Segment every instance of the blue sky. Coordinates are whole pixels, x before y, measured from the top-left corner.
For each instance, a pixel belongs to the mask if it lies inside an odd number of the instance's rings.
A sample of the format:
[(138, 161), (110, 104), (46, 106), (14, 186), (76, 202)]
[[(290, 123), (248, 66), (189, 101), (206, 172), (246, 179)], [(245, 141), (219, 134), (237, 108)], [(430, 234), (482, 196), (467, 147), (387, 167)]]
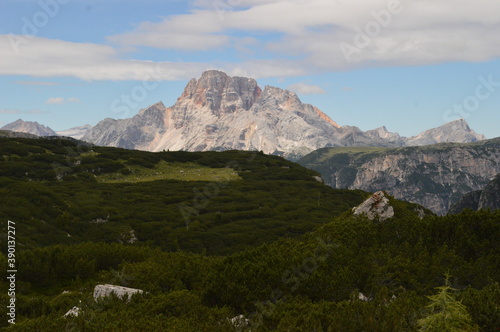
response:
[(0, 5), (0, 127), (19, 118), (44, 124), (58, 131), (87, 123), (93, 125), (106, 117), (117, 118), (131, 117), (141, 109), (159, 101), (168, 106), (174, 104), (189, 79), (198, 78), (204, 69), (221, 69), (230, 75), (256, 78), (261, 86), (272, 85), (296, 91), (302, 101), (315, 105), (341, 125), (354, 125), (366, 130), (382, 126), (406, 136), (410, 136), (460, 117), (464, 117), (474, 130), (491, 138), (500, 136), (500, 2), (488, 0), (300, 0), (221, 0), (171, 1), (149, 0), (3, 0)]

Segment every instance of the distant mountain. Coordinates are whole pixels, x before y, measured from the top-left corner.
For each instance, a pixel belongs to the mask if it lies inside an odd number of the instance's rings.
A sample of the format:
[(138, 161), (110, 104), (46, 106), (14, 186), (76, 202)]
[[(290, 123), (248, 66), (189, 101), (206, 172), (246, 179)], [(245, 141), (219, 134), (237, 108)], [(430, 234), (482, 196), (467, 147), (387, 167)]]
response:
[(262, 90), (254, 79), (239, 77), (229, 77), (223, 72), (212, 70), (203, 73), (199, 80), (193, 79), (186, 86), (183, 93), (172, 107), (166, 108), (161, 102), (141, 111), (131, 119), (118, 120), (106, 119), (95, 126), (83, 139), (98, 145), (123, 147), (150, 151), (173, 150), (201, 151), (210, 150), (261, 150), (268, 154), (279, 154), (287, 156), (303, 155), (319, 147), (341, 145), (338, 133), (344, 131), (336, 123), (314, 106), (302, 103), (294, 92), (268, 86)]
[(0, 130), (9, 130), (15, 132), (19, 132), (32, 134), (38, 136), (57, 136), (57, 133), (50, 128), (40, 124), (38, 122), (24, 121), (18, 118), (18, 120), (3, 126)]
[(318, 148), (338, 146), (368, 146), (397, 147), (445, 141), (472, 142), (485, 138), (470, 130), (463, 119), (408, 139), (390, 132), (384, 127), (365, 132), (354, 126), (340, 126), (317, 108), (311, 105), (302, 103), (295, 93), (272, 86), (259, 87), (254, 79), (241, 77), (231, 77), (220, 71), (211, 70), (203, 73), (199, 80), (193, 79), (189, 82), (175, 104), (167, 108), (160, 102), (142, 110), (132, 118), (119, 120), (105, 119), (92, 128), (82, 139), (98, 145), (151, 151), (172, 150), (200, 151), (213, 150), (259, 150), (269, 154), (282, 155), (289, 159), (297, 159)]
[(80, 126), (61, 131), (56, 131), (57, 135), (62, 136), (69, 137), (77, 139), (80, 139), (92, 129), (92, 126), (87, 124), (87, 125)]
[(447, 143), (418, 147), (409, 147), (392, 149), (382, 148), (361, 148), (357, 147), (329, 148), (320, 149), (299, 160), (300, 164), (319, 172), (326, 183), (334, 188), (360, 189), (371, 192), (383, 190), (396, 198), (419, 204), (439, 214), (446, 214), (450, 206), (468, 192), (484, 188), (494, 176), (500, 172), (500, 138), (465, 144)]
[(428, 130), (416, 136), (407, 139), (405, 145), (410, 146), (419, 146), (450, 142), (474, 142), (487, 139), (484, 135), (478, 134), (472, 130), (464, 119), (458, 119), (437, 128)]
[(484, 189), (475, 191), (468, 193), (462, 197), (459, 201), (453, 204), (449, 209), (448, 214), (457, 214), (467, 208), (476, 211), (483, 209), (487, 209), (496, 210), (500, 209), (500, 174), (498, 174)]

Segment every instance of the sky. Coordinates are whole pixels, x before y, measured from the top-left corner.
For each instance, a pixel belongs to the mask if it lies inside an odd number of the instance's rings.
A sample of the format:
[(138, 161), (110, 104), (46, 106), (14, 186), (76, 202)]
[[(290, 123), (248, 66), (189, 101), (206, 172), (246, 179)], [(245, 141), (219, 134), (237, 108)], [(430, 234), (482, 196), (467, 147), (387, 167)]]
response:
[(18, 119), (38, 122), (58, 131), (85, 124), (94, 125), (105, 118), (126, 118), (134, 116), (141, 109), (162, 100), (166, 106), (173, 105), (190, 78), (199, 78), (204, 70), (215, 69), (225, 71), (229, 76), (255, 77), (261, 87), (271, 85), (296, 92), (302, 101), (316, 106), (341, 125), (352, 125), (367, 130), (382, 126), (408, 137), (463, 117), (475, 131), (491, 139), (500, 135), (500, 0), (190, 0), (1, 0), (0, 7), (0, 127)]

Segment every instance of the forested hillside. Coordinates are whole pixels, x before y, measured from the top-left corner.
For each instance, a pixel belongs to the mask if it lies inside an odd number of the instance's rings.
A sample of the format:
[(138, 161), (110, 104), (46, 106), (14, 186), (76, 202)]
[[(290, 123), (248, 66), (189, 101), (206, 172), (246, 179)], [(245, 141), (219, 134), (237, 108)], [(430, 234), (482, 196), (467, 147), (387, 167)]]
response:
[(318, 174), (280, 157), (263, 155), (257, 152), (242, 152), (238, 151), (193, 153), (183, 152), (152, 153), (139, 151), (91, 146), (77, 141), (58, 139), (5, 139), (0, 139), (0, 193), (3, 199), (0, 208), (0, 217), (3, 227), (9, 219), (18, 223), (18, 243), (27, 248), (55, 243), (70, 244), (89, 241), (148, 243), (166, 250), (177, 250), (213, 254), (229, 253), (273, 241), (284, 236), (294, 237), (308, 231), (363, 201), (367, 193), (360, 191), (334, 190), (315, 180)]
[[(347, 216), (337, 218), (315, 232), (297, 239), (282, 239), (274, 243), (227, 256), (208, 256), (179, 252), (165, 252), (153, 247), (118, 244), (90, 243), (71, 245), (57, 245), (21, 251), (19, 261), (18, 323), (7, 330), (15, 331), (285, 331), (418, 331), (418, 321), (430, 315), (428, 296), (437, 293), (434, 288), (445, 284), (445, 274), (451, 274), (450, 283), (455, 290), (451, 294), (465, 305), (472, 319), (470, 326), (478, 325), (481, 331), (495, 331), (500, 325), (500, 264), (499, 260), (500, 212), (470, 212), (465, 214), (443, 217), (409, 217), (379, 223)], [(142, 289), (148, 293), (135, 296), (129, 303), (113, 297), (94, 301), (91, 293), (95, 284), (115, 284)], [(81, 307), (80, 316), (64, 318), (64, 314), (74, 306)], [(241, 315), (249, 321), (236, 328), (229, 319)], [(2, 292), (0, 305), (5, 306), (8, 300), (6, 292)]]
[[(467, 331), (496, 331), (500, 326), (500, 211), (467, 211), (451, 216), (419, 215), (413, 205), (390, 198), (396, 216), (383, 221), (353, 215), (352, 209), (370, 195), (361, 191), (335, 190), (316, 180), (317, 173), (278, 157), (239, 151), (194, 153), (172, 152), (152, 153), (92, 146), (69, 140), (8, 138), (0, 139), (1, 209), (2, 232), (6, 232), (7, 220), (15, 221), (17, 245), (16, 324), (10, 326), (6, 319), (0, 320), (1, 331), (283, 331), (431, 331), (423, 327), (438, 323), (445, 327), (436, 331), (453, 331), (452, 327)], [(144, 290), (128, 300), (112, 296), (93, 300), (95, 285), (111, 284)], [(4, 308), (9, 304), (7, 271), (2, 272), (0, 303)], [(6, 245), (2, 242), (1, 266), (7, 266)], [(78, 315), (65, 315), (71, 308), (78, 308)]]

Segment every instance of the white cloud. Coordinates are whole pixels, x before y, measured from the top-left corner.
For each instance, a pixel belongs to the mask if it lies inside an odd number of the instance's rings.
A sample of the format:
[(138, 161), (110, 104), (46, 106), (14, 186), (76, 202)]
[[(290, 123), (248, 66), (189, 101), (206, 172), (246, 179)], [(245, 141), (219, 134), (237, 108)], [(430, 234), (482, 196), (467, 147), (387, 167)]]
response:
[[(497, 39), (500, 28), (500, 1), (485, 0), (288, 0), (196, 0), (191, 3), (197, 8), (186, 14), (166, 17), (157, 22), (144, 22), (128, 33), (107, 37), (111, 45), (79, 43), (35, 37), (12, 35), (0, 35), (0, 75), (28, 75), (34, 77), (74, 77), (89, 81), (98, 80), (186, 80), (197, 76), (205, 69), (221, 69), (233, 75), (259, 77), (283, 77), (368, 67), (425, 65), (459, 61), (478, 62), (500, 58), (500, 44)], [(126, 59), (115, 47), (128, 50), (144, 47), (173, 50), (205, 52), (215, 50), (221, 54), (219, 62), (204, 63), (201, 55), (199, 62), (160, 62)], [(236, 58), (230, 58), (232, 48), (240, 55)], [(214, 59), (214, 53), (209, 53), (208, 58)], [(251, 58), (258, 54), (258, 59)]]
[[(120, 59), (116, 50), (110, 46), (88, 43), (76, 43), (45, 38), (31, 37), (17, 53), (11, 43), (12, 35), (0, 35), (0, 75), (28, 75), (34, 77), (75, 77), (86, 81), (101, 80), (183, 80), (198, 76), (200, 72), (207, 68), (207, 64), (193, 63), (158, 62)], [(24, 36), (13, 36), (17, 39)]]
[(325, 92), (320, 86), (307, 84), (307, 83), (306, 83), (301, 82), (290, 85), (287, 89), (291, 90), (299, 94), (305, 95), (316, 94), (324, 94)]
[(87, 43), (78, 43), (35, 37), (30, 38), (29, 42), (23, 46), (22, 50), (17, 54), (10, 44), (9, 36), (0, 34), (0, 75), (26, 75), (34, 77), (75, 77), (86, 81), (105, 80), (169, 81), (187, 80), (194, 77), (198, 77), (202, 71), (209, 69), (220, 69), (234, 75), (242, 75), (247, 72), (251, 77), (293, 76), (306, 74), (306, 70), (293, 61), (285, 60), (250, 60), (245, 62), (233, 63), (220, 62), (215, 64), (205, 63), (175, 62), (158, 62), (120, 59), (118, 52), (109, 46)]
[(46, 102), (46, 104), (63, 104), (65, 100), (64, 98), (60, 97), (51, 97), (53, 98), (49, 98)]
[(23, 81), (20, 80), (12, 82), (19, 85), (30, 86), (54, 86), (61, 85), (61, 83), (45, 81)]
[(80, 102), (80, 99), (72, 97), (70, 98), (56, 97), (50, 97), (46, 102), (46, 104), (62, 104), (68, 102), (76, 102), (76, 103)]
[[(285, 58), (289, 55), (301, 56), (309, 71), (330, 70), (342, 70), (370, 66), (389, 66), (424, 65), (455, 61), (486, 61), (500, 57), (500, 46), (497, 35), (500, 28), (500, 2), (488, 0), (421, 0), (417, 1), (407, 0), (291, 0), (287, 1), (271, 0), (250, 0), (228, 1), (198, 0), (193, 3), (200, 8), (189, 14), (169, 17), (158, 23), (144, 23), (135, 31), (119, 36), (113, 36), (111, 40), (130, 46), (146, 46), (181, 49), (207, 49), (233, 46), (230, 37), (234, 31), (245, 33), (276, 33), (282, 37), (266, 45), (268, 50)], [(351, 52), (341, 49), (342, 45), (352, 45)], [(173, 31), (182, 31), (181, 43)], [(359, 36), (368, 30), (368, 36)]]
[(229, 37), (217, 33), (222, 30), (222, 22), (210, 11), (197, 11), (191, 14), (177, 16), (165, 18), (162, 22), (158, 23), (144, 22), (136, 30), (132, 32), (114, 36), (107, 38), (112, 42), (123, 45), (144, 46), (153, 47), (163, 49), (173, 49), (193, 51), (214, 49), (222, 47), (228, 44)]

